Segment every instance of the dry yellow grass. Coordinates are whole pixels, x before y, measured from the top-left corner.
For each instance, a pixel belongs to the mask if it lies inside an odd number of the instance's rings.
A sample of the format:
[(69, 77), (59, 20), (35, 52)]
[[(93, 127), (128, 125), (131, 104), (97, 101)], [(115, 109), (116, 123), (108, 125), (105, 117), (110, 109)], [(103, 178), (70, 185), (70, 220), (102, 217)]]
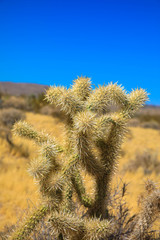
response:
[[(0, 139), (0, 150), (1, 154), (0, 159), (0, 192), (1, 190), (0, 199), (0, 230), (6, 225), (10, 225), (16, 223), (18, 216), (24, 209), (28, 208), (28, 205), (34, 205), (40, 203), (40, 198), (37, 187), (32, 179), (27, 172), (27, 166), (31, 158), (35, 157), (38, 153), (38, 148), (34, 145), (32, 141), (23, 140), (17, 137), (14, 137), (14, 141), (18, 146), (22, 144), (23, 150), (28, 149), (30, 154), (29, 158), (24, 158), (20, 152), (15, 149), (10, 150), (6, 141)], [(139, 195), (143, 190), (144, 182), (146, 178), (150, 178), (159, 183), (159, 177), (153, 173), (150, 175), (144, 176), (143, 170), (140, 167), (136, 172), (132, 173), (128, 172), (122, 173), (123, 166), (131, 159), (132, 159), (138, 150), (142, 152), (147, 148), (159, 151), (160, 145), (160, 132), (152, 129), (130, 128), (130, 132), (122, 147), (125, 155), (119, 159), (119, 163), (117, 171), (113, 179), (112, 184), (114, 187), (117, 183), (118, 179), (121, 179), (129, 184), (128, 189), (127, 201), (134, 212), (138, 210), (137, 205), (137, 199)], [(63, 140), (63, 123), (59, 122), (58, 119), (47, 116), (30, 113), (26, 113), (27, 117), (26, 121), (32, 124), (37, 129), (44, 130), (54, 136), (61, 141)], [(89, 190), (91, 188), (90, 181), (86, 181)], [(159, 158), (160, 160), (160, 154), (158, 151)]]
[[(119, 167), (118, 176), (123, 179), (123, 181), (129, 183), (128, 188), (128, 192), (127, 199), (131, 208), (133, 208), (133, 211), (137, 211), (137, 200), (140, 193), (143, 192), (144, 188), (144, 182), (149, 178), (153, 180), (160, 186), (159, 181), (160, 181), (159, 176), (154, 173), (154, 172), (150, 175), (144, 175), (144, 172), (142, 168), (139, 168), (136, 172), (130, 173), (132, 172), (126, 172), (124, 175), (121, 171), (124, 165), (130, 160), (134, 158), (135, 154), (139, 151), (143, 153), (146, 149), (151, 149), (154, 151), (158, 152), (158, 158), (160, 161), (160, 132), (156, 130), (151, 129), (135, 128), (130, 128), (130, 136), (125, 140), (123, 145), (122, 146), (123, 151), (125, 152), (125, 156), (119, 160)], [(114, 180), (117, 177), (115, 176)]]

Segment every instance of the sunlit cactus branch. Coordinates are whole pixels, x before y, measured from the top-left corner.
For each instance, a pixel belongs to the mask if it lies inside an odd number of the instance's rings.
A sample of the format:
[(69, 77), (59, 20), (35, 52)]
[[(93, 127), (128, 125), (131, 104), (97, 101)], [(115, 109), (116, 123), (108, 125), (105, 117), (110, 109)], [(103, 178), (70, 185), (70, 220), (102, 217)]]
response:
[(79, 99), (79, 101), (86, 101), (89, 96), (90, 96), (92, 88), (91, 90), (91, 83), (90, 78), (84, 77), (78, 77), (78, 79), (74, 80), (74, 82), (72, 86), (72, 91), (75, 97)]
[(11, 237), (12, 240), (23, 240), (27, 239), (29, 235), (34, 229), (37, 224), (50, 212), (50, 208), (47, 206), (41, 206), (41, 207), (35, 210), (30, 217), (27, 218), (27, 219), (17, 231), (15, 231)]
[(93, 199), (88, 195), (87, 195), (85, 187), (81, 176), (79, 171), (77, 170), (75, 170), (73, 174), (72, 179), (71, 179), (75, 190), (78, 196), (78, 198), (81, 204), (85, 206), (83, 207), (88, 207), (88, 208), (92, 207), (93, 203)]
[(57, 144), (55, 139), (44, 132), (42, 131), (36, 131), (33, 126), (24, 121), (19, 121), (14, 125), (13, 132), (14, 134), (19, 136), (24, 137), (27, 139), (29, 139), (35, 141), (36, 144), (40, 145), (48, 143), (53, 144), (52, 148), (52, 152), (55, 149), (60, 152), (63, 151), (62, 147)]
[(126, 110), (126, 114), (127, 112), (130, 116), (134, 116), (133, 115), (137, 110), (143, 106), (144, 102), (146, 102), (148, 100), (148, 96), (145, 90), (140, 88), (140, 89), (133, 90), (128, 96), (129, 102), (125, 110)]

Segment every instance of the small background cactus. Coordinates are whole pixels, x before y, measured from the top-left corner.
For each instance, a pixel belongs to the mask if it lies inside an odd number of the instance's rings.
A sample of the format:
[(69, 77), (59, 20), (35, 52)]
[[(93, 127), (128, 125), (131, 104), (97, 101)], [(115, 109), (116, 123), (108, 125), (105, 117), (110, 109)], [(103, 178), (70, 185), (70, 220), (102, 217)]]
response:
[[(147, 99), (147, 95), (145, 91), (141, 89), (134, 90), (129, 94), (120, 86), (112, 83), (106, 86), (100, 86), (93, 90), (89, 78), (80, 77), (74, 81), (73, 86), (68, 89), (61, 87), (52, 87), (47, 91), (46, 98), (50, 103), (59, 107), (66, 117), (66, 136), (63, 143), (58, 143), (58, 141), (42, 131), (38, 132), (31, 126), (25, 122), (20, 121), (14, 125), (14, 132), (19, 135), (34, 140), (40, 147), (40, 157), (31, 161), (29, 170), (39, 185), (39, 189), (43, 198), (42, 206), (33, 213), (12, 235), (11, 239), (27, 239), (38, 223), (45, 217), (49, 223), (54, 235), (59, 239), (116, 239), (114, 233), (117, 232), (117, 218), (110, 214), (109, 208), (109, 204), (110, 183), (116, 167), (122, 141), (127, 129), (127, 122), (134, 113), (144, 104)], [(137, 239), (138, 233), (138, 225), (142, 222), (146, 222), (145, 227), (140, 229), (142, 232), (147, 230), (152, 221), (149, 216), (159, 209), (159, 192), (155, 187), (151, 193), (153, 198), (147, 196), (143, 211), (137, 217), (136, 221), (126, 227), (133, 230), (126, 233), (132, 239)], [(82, 171), (90, 175), (94, 181), (92, 195), (87, 193)], [(147, 207), (147, 201), (153, 202), (147, 214), (143, 214)], [(76, 210), (81, 206), (83, 207), (83, 211)]]

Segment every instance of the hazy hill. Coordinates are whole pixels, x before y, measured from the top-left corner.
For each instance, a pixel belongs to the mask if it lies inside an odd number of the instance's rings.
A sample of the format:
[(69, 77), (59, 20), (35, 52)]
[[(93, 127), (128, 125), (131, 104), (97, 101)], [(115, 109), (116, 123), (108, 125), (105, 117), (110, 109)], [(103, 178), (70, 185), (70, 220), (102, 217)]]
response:
[(6, 94), (19, 96), (20, 95), (30, 95), (34, 94), (36, 95), (45, 91), (48, 87), (47, 85), (36, 84), (28, 83), (21, 83), (5, 82), (0, 82), (0, 90), (1, 92)]

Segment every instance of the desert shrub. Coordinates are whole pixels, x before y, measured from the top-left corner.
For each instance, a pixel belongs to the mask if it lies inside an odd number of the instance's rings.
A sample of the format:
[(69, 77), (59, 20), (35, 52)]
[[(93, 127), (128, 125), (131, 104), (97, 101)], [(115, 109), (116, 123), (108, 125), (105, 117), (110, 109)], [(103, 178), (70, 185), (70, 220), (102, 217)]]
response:
[(40, 112), (41, 108), (42, 108), (47, 105), (47, 103), (45, 99), (45, 93), (41, 93), (37, 95), (33, 95), (33, 94), (27, 97), (27, 102), (28, 108), (32, 111), (37, 112), (35, 113)]
[(13, 225), (9, 226), (5, 226), (3, 230), (4, 231), (0, 231), (0, 239), (3, 240), (7, 240), (10, 234), (11, 234), (15, 227), (16, 226)]
[(141, 121), (139, 122), (147, 122), (154, 121), (160, 123), (160, 107), (156, 106), (158, 107), (154, 106), (145, 106), (145, 107), (137, 112), (135, 116)]
[(160, 123), (154, 120), (147, 121), (143, 121), (137, 118), (134, 118), (130, 120), (128, 124), (129, 127), (136, 127), (149, 128), (153, 129), (158, 130), (160, 129)]
[(38, 112), (38, 111), (40, 108), (39, 104), (38, 104), (36, 95), (30, 95), (29, 97), (28, 95), (27, 102), (27, 103), (31, 111)]
[(52, 107), (48, 105), (44, 106), (40, 109), (40, 114), (46, 115), (50, 115), (51, 116), (52, 115), (54, 111), (53, 107)]
[(135, 156), (133, 160), (132, 158), (124, 168), (123, 171), (127, 171), (134, 172), (139, 168), (142, 167), (144, 171), (144, 174), (149, 174), (153, 172), (156, 172), (154, 173), (159, 174), (160, 172), (160, 161), (158, 159), (158, 153), (152, 150), (148, 149), (147, 148), (144, 152), (140, 152), (138, 151)]
[(25, 113), (20, 110), (12, 108), (7, 108), (9, 109), (4, 109), (0, 110), (0, 137), (6, 139), (10, 146), (14, 146), (12, 139), (11, 129), (13, 125), (16, 121), (23, 120), (25, 119)]
[[(25, 122), (21, 121), (15, 124), (14, 128), (14, 132), (18, 135), (35, 141), (41, 149), (39, 158), (34, 159), (30, 164), (29, 171), (39, 185), (39, 190), (42, 196), (42, 205), (31, 214), (23, 224), (12, 235), (11, 239), (28, 239), (42, 220), (45, 219), (48, 223), (53, 235), (56, 239), (85, 240), (116, 239), (125, 239), (121, 235), (122, 232), (129, 240), (137, 239), (141, 235), (137, 227), (140, 227), (141, 234), (145, 234), (153, 222), (159, 215), (160, 208), (159, 204), (160, 198), (160, 191), (155, 189), (145, 197), (142, 206), (142, 211), (136, 215), (136, 220), (125, 218), (125, 209), (124, 212), (120, 204), (118, 210), (123, 213), (123, 219), (121, 220), (115, 211), (111, 211), (110, 197), (110, 185), (120, 151), (120, 147), (127, 128), (127, 123), (130, 118), (144, 103), (147, 99), (147, 95), (145, 91), (141, 89), (133, 91), (128, 95), (121, 86), (112, 83), (106, 86), (100, 86), (94, 90), (91, 87), (90, 79), (81, 77), (74, 81), (72, 88), (67, 89), (63, 87), (52, 87), (47, 91), (46, 98), (50, 103), (59, 107), (66, 116), (66, 137), (65, 142), (58, 143), (56, 139), (41, 131), (37, 131), (30, 125)], [(83, 170), (93, 178), (93, 194), (89, 194), (86, 190), (85, 184), (82, 175)], [(110, 111), (109, 107), (111, 102), (118, 105), (117, 111)], [(78, 209), (84, 208), (86, 212), (76, 211), (78, 205)], [(121, 232), (123, 222), (126, 222)], [(122, 194), (124, 194), (124, 187)]]
[(23, 110), (27, 110), (27, 106), (26, 99), (22, 97), (10, 96), (6, 98), (3, 98), (2, 107), (3, 108), (13, 108)]
[(133, 118), (129, 120), (128, 125), (130, 127), (139, 127), (140, 126), (140, 122), (137, 118)]
[(40, 109), (40, 113), (45, 115), (49, 115), (55, 118), (57, 118), (61, 121), (65, 121), (66, 120), (66, 116), (64, 112), (61, 111), (59, 107), (46, 105)]
[(140, 124), (140, 127), (147, 128), (151, 128), (157, 130), (159, 130), (160, 129), (160, 125), (157, 121), (151, 120), (153, 121), (144, 122)]
[(29, 156), (29, 151), (28, 147), (23, 145), (23, 144), (14, 143), (12, 139), (12, 134), (11, 130), (13, 126), (13, 124), (17, 121), (26, 119), (25, 118), (25, 113), (22, 111), (17, 109), (9, 108), (8, 109), (4, 109), (0, 110), (0, 137), (3, 139), (7, 140), (7, 143), (8, 141), (10, 147), (9, 148), (8, 150), (13, 153), (13, 155), (17, 153), (17, 152), (23, 157), (28, 158)]
[(0, 112), (0, 120), (1, 124), (9, 128), (11, 128), (16, 121), (23, 120), (25, 119), (25, 115), (24, 112), (21, 111), (13, 108), (8, 108), (10, 109), (2, 109)]
[(129, 122), (129, 126), (134, 127), (150, 128), (158, 130), (160, 129), (160, 107), (152, 106), (148, 106), (146, 105), (143, 109), (139, 110), (135, 115), (134, 119), (131, 119)]
[(30, 154), (30, 151), (27, 145), (22, 143), (16, 143), (18, 142), (14, 143), (10, 149), (11, 152), (13, 156), (17, 154), (17, 151), (19, 155), (25, 158), (29, 158)]
[(153, 225), (156, 219), (159, 219), (160, 213), (160, 205), (159, 207), (160, 201), (160, 190), (152, 180), (147, 180), (145, 183), (145, 191), (141, 195), (139, 201), (139, 207), (140, 209), (139, 214), (137, 214), (133, 221), (131, 225), (131, 232), (129, 240), (130, 239), (135, 239), (133, 240), (141, 239), (150, 240), (155, 239), (159, 239), (160, 235), (160, 231), (154, 231), (153, 228), (150, 232), (149, 230)]

